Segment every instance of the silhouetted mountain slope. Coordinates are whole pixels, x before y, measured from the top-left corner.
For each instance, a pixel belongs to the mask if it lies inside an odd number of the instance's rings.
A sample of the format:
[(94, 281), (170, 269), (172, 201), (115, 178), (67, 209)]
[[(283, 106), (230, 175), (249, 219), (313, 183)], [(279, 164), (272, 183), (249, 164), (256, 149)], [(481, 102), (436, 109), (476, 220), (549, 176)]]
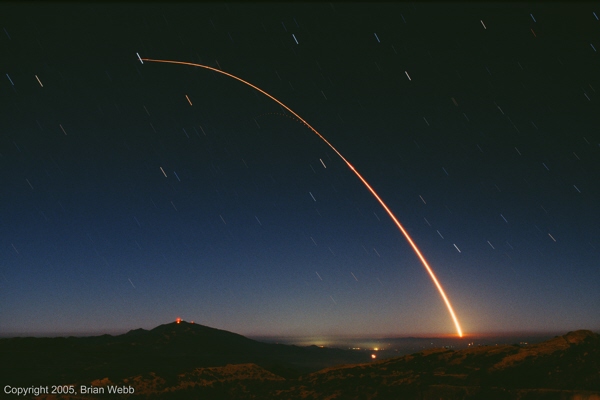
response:
[(13, 385), (19, 384), (26, 385), (55, 384), (59, 382), (89, 382), (95, 379), (107, 377), (114, 381), (141, 373), (154, 372), (162, 376), (171, 376), (200, 367), (213, 367), (231, 364), (254, 363), (285, 377), (293, 377), (339, 363), (367, 361), (366, 354), (335, 349), (307, 348), (258, 342), (234, 333), (182, 321), (159, 326), (149, 331), (138, 329), (119, 336), (106, 335), (91, 337), (45, 338), (20, 338), (0, 339), (0, 375)]
[[(57, 382), (102, 387), (114, 384), (134, 388), (136, 393), (118, 397), (161, 400), (174, 399), (493, 399), (577, 399), (600, 400), (600, 335), (587, 331), (575, 331), (538, 344), (524, 346), (516, 345), (484, 346), (461, 350), (433, 349), (393, 359), (330, 367), (292, 378), (289, 369), (302, 365), (332, 364), (348, 356), (367, 355), (339, 350), (264, 344), (233, 333), (202, 326), (183, 323), (162, 325), (150, 331), (137, 330), (115, 337), (106, 335), (92, 338), (22, 339), (0, 339), (0, 356), (8, 362), (0, 367), (2, 381), (13, 385), (18, 374), (27, 373), (30, 384), (41, 385), (37, 373)], [(87, 394), (60, 398), (94, 400), (107, 398), (107, 393), (100, 395)], [(18, 373), (12, 372), (12, 366), (20, 354), (28, 361), (18, 364)], [(215, 360), (235, 360), (225, 365), (204, 365)], [(60, 356), (61, 351), (68, 355), (52, 364), (53, 356)], [(36, 399), (58, 399), (50, 396), (43, 396)], [(66, 362), (73, 362), (74, 367), (66, 367)], [(283, 373), (275, 367), (278, 362)]]

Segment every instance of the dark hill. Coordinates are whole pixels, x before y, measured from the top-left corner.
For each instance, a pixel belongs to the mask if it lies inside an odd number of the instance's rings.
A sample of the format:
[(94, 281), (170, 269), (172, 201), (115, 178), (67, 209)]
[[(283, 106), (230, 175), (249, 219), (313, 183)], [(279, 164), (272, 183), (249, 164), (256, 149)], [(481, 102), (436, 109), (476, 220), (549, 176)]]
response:
[[(518, 345), (484, 346), (455, 351), (448, 349), (433, 349), (402, 357), (369, 363), (331, 367), (293, 379), (285, 379), (255, 364), (240, 364), (205, 368), (195, 368), (171, 378), (155, 373), (135, 375), (116, 383), (135, 387), (135, 398), (152, 399), (383, 399), (578, 399), (600, 400), (600, 336), (589, 331), (575, 331), (538, 344), (524, 346)], [(100, 386), (114, 383), (107, 379), (93, 382)], [(95, 399), (88, 396), (86, 400)]]
[(367, 360), (367, 354), (335, 349), (308, 348), (302, 347), (262, 343), (231, 332), (182, 321), (158, 326), (151, 330), (136, 329), (119, 336), (106, 335), (90, 337), (46, 338), (18, 338), (0, 339), (0, 376), (12, 385), (51, 385), (60, 382), (89, 384), (93, 379), (106, 378), (117, 381), (136, 374), (153, 372), (163, 377), (172, 377), (195, 368), (224, 366), (228, 364), (253, 363), (286, 378), (293, 377), (339, 363), (362, 362)]
[[(590, 331), (574, 331), (538, 344), (518, 345), (479, 346), (462, 350), (432, 349), (401, 357), (358, 364), (334, 365), (348, 362), (349, 358), (367, 355), (340, 350), (265, 344), (225, 331), (183, 322), (163, 325), (149, 331), (138, 329), (119, 336), (102, 336), (87, 338), (17, 338), (0, 340), (0, 383), (16, 386), (20, 379), (23, 386), (45, 384), (41, 378), (64, 384), (82, 384), (103, 387), (114, 384), (135, 388), (135, 395), (120, 397), (158, 400), (187, 399), (437, 399), (577, 399), (600, 400), (600, 336)], [(101, 400), (111, 396), (86, 394), (67, 398), (71, 400)], [(52, 396), (36, 398), (56, 400)], [(299, 376), (300, 370), (309, 372)]]

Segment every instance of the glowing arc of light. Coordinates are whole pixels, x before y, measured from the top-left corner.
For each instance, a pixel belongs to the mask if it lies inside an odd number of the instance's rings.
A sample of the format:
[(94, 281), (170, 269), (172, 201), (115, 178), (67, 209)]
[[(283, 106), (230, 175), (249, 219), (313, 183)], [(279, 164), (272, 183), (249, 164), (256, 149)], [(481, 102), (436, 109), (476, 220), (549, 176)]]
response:
[(447, 308), (455, 325), (459, 337), (463, 336), (462, 330), (459, 323), (452, 306), (442, 286), (439, 282), (431, 267), (417, 246), (403, 226), (386, 204), (365, 179), (343, 155), (322, 135), (305, 120), (290, 108), (273, 96), (256, 86), (234, 75), (216, 68), (200, 64), (182, 61), (142, 58), (143, 61), (184, 65), (198, 67), (210, 70), (227, 76), (241, 82), (263, 94), (274, 101), (293, 115), (306, 126), (330, 147), (346, 164), (376, 199), (384, 209), (395, 224), (404, 236), (423, 265), (435, 285)]

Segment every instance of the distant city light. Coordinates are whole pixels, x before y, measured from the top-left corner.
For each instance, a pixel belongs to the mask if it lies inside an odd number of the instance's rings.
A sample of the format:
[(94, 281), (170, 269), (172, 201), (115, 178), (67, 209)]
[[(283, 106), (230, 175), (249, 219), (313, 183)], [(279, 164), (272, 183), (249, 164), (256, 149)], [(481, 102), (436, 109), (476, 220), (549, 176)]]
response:
[(177, 318), (176, 321), (177, 325), (178, 324), (183, 320), (181, 318)]
[(376, 354), (371, 354), (371, 358), (374, 359), (376, 358)]

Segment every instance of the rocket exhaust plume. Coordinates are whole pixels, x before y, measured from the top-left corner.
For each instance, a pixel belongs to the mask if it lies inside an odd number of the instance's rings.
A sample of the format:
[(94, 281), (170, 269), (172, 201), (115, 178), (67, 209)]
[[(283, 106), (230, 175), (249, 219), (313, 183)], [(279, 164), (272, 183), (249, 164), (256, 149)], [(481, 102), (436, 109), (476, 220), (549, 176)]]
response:
[(425, 258), (417, 246), (403, 226), (385, 203), (365, 179), (343, 155), (323, 136), (297, 113), (273, 96), (256, 86), (234, 75), (216, 68), (200, 64), (181, 61), (141, 58), (142, 61), (184, 65), (202, 68), (210, 70), (226, 76), (241, 82), (266, 96), (278, 104), (293, 115), (322, 140), (343, 160), (350, 169), (359, 179), (381, 205), (404, 236), (423, 265), (437, 289), (445, 304), (456, 328), (457, 333), (459, 337), (463, 336), (461, 328), (452, 306), (442, 286)]

